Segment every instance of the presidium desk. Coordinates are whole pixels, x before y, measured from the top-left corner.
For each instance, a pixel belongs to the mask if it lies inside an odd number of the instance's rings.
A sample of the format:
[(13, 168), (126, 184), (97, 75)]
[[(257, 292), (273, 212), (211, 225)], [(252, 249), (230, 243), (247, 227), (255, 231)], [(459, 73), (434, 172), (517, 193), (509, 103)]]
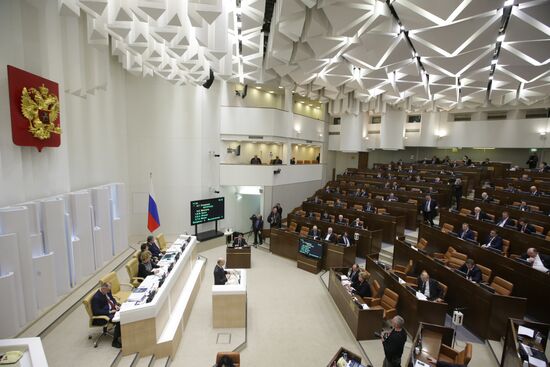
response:
[[(197, 258), (196, 251), (197, 240), (195, 236), (180, 235), (178, 239), (170, 246), (165, 256), (169, 258), (169, 254), (180, 253), (182, 246), (186, 246), (184, 250), (173, 264), (173, 267), (150, 302), (146, 303), (126, 302), (121, 305), (120, 318), (123, 355), (138, 353), (142, 356), (154, 354), (158, 358), (169, 356), (173, 357), (180, 341), (190, 313), (203, 276), (206, 259)], [(143, 287), (154, 290), (158, 284), (159, 277), (155, 275), (149, 275), (142, 283)], [(160, 265), (167, 260), (161, 259)]]

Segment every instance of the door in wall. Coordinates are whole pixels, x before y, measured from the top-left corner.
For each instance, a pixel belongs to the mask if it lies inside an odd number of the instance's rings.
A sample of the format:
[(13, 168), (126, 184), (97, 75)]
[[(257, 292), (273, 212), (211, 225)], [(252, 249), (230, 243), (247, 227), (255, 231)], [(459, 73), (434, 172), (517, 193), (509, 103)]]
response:
[(358, 168), (359, 170), (368, 168), (368, 152), (359, 152), (358, 164)]

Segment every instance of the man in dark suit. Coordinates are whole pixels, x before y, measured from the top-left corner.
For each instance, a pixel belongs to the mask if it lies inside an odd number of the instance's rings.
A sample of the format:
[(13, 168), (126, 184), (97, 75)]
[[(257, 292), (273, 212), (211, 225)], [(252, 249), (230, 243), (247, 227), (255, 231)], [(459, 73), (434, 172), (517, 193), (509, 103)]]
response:
[(480, 247), (486, 248), (490, 248), (502, 251), (502, 238), (497, 234), (496, 230), (492, 229), (486, 243)]
[(338, 243), (343, 245), (347, 247), (349, 247), (351, 244), (351, 240), (349, 237), (347, 232), (343, 232), (345, 233), (338, 239)]
[(529, 248), (525, 254), (521, 258), (529, 262), (533, 268), (539, 271), (547, 273), (550, 271), (550, 256), (539, 253), (536, 248)]
[(515, 187), (512, 185), (514, 184), (508, 183), (506, 188), (503, 190), (508, 192), (515, 193), (517, 191)]
[(259, 245), (263, 244), (263, 239), (262, 235), (264, 222), (261, 214), (252, 217), (253, 226), (254, 238), (254, 243), (252, 244), (257, 245), (259, 241)]
[(310, 231), (308, 232), (308, 236), (313, 237), (313, 239), (317, 240), (321, 238), (321, 231), (314, 225)]
[(351, 283), (355, 283), (357, 281), (360, 271), (359, 265), (357, 264), (353, 264), (351, 268), (348, 271), (347, 276), (349, 280)]
[[(318, 204), (322, 204), (322, 200), (316, 195), (311, 201), (313, 202), (311, 203)], [(274, 208), (276, 208), (275, 206)], [(277, 211), (278, 213), (278, 210)]]
[(274, 165), (282, 165), (282, 160), (277, 156), (276, 156), (273, 162)]
[(486, 213), (482, 211), (480, 207), (475, 207), (474, 209), (474, 213), (473, 215), (474, 219), (479, 220), (489, 219), (489, 218)]
[(510, 226), (513, 225), (512, 219), (509, 217), (509, 213), (506, 211), (504, 211), (503, 210), (501, 219), (498, 221), (496, 225), (503, 228), (506, 226)]
[(438, 206), (436, 201), (431, 198), (431, 195), (425, 195), (425, 200), (422, 207), (422, 211), (424, 219), (424, 221), (428, 223), (433, 226), (434, 224), (433, 219), (437, 216), (437, 212)]
[(326, 222), (330, 222), (331, 220), (330, 216), (325, 210), (321, 216), (321, 220)]
[(375, 208), (372, 204), (371, 202), (367, 202), (364, 206), (363, 210), (366, 212), (373, 213), (375, 212)]
[(541, 194), (538, 190), (536, 186), (531, 186), (530, 189), (530, 196), (540, 196)]
[(237, 238), (234, 239), (233, 244), (234, 247), (242, 247), (247, 245), (247, 243), (245, 239), (243, 238), (243, 234), (241, 233), (239, 233), (237, 237)]
[(460, 238), (466, 240), (474, 240), (475, 235), (473, 231), (471, 229), (470, 231), (469, 225), (468, 223), (464, 223), (463, 222), (461, 231), (459, 231), (458, 236)]
[(327, 230), (327, 232), (323, 237), (325, 241), (330, 241), (328, 242), (336, 243), (337, 239), (337, 237), (333, 232), (333, 230), (330, 226)]
[(274, 207), (268, 217), (268, 223), (270, 223), (270, 228), (281, 228), (281, 217), (276, 207)]
[(254, 155), (254, 157), (250, 160), (250, 164), (255, 165), (261, 165), (262, 163), (260, 158), (256, 155)]
[(471, 281), (478, 283), (481, 282), (482, 278), (482, 274), (481, 270), (477, 267), (473, 259), (468, 258), (465, 262), (458, 270), (466, 274), (466, 278)]
[(283, 215), (282, 217), (283, 209), (280, 203), (277, 203), (275, 206), (276, 209), (277, 207), (277, 211), (281, 219), (283, 217)]
[(400, 367), (404, 346), (407, 340), (407, 332), (403, 329), (404, 323), (404, 319), (400, 316), (396, 316), (391, 320), (392, 330), (385, 332), (381, 335), (385, 358), (383, 362), (383, 367)]
[(492, 202), (492, 198), (490, 198), (488, 194), (486, 193), (488, 192), (482, 192), (481, 197), (481, 202), (485, 203), (489, 203)]
[(162, 257), (162, 253), (159, 246), (156, 243), (153, 235), (149, 235), (148, 237), (147, 235), (147, 246), (153, 257), (153, 262), (155, 263)]
[(521, 232), (521, 233), (532, 234), (536, 233), (536, 231), (534, 227), (530, 224), (527, 222), (525, 218), (520, 218), (518, 222), (517, 229), (517, 230)]
[(418, 279), (418, 291), (426, 296), (428, 300), (433, 301), (441, 301), (441, 287), (439, 286), (439, 282), (434, 279), (430, 278), (429, 274), (424, 269)]
[(217, 261), (214, 271), (214, 277), (215, 285), (225, 285), (227, 281), (227, 277), (226, 274), (230, 273), (224, 269), (225, 261), (223, 258), (219, 258)]
[(338, 199), (337, 199), (334, 205), (336, 209), (337, 208), (342, 208), (343, 206), (342, 202)]
[(361, 219), (357, 218), (349, 225), (352, 227), (360, 229), (363, 229), (363, 225), (360, 220)]
[(336, 223), (339, 224), (343, 225), (347, 225), (346, 220), (345, 222), (344, 218), (342, 214), (339, 214), (336, 220)]
[(528, 205), (527, 204), (525, 200), (522, 200), (520, 205), (518, 209), (521, 211), (528, 212), (532, 211), (531, 210), (531, 207)]
[(386, 200), (390, 202), (397, 202), (398, 200), (398, 199), (393, 192), (391, 193), (390, 193)]
[[(111, 292), (111, 283), (101, 283), (99, 290), (92, 296), (91, 305), (93, 316), (106, 316), (111, 322), (115, 314), (120, 308)], [(112, 346), (116, 348), (121, 348), (120, 331), (120, 323), (116, 321), (114, 330)], [(95, 319), (91, 322), (95, 325), (106, 325), (109, 321), (102, 319)]]

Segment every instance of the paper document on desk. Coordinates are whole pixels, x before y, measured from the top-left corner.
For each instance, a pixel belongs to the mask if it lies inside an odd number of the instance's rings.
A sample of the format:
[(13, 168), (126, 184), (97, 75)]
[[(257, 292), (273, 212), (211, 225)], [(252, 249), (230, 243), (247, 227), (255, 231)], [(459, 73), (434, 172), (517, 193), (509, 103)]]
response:
[[(418, 250), (415, 246), (411, 245), (411, 248), (416, 251), (418, 251)], [(421, 363), (424, 363), (422, 362), (418, 361)]]
[(368, 310), (369, 308), (369, 306), (365, 303), (363, 304), (362, 305), (362, 309), (364, 310)]
[(419, 360), (416, 360), (415, 365), (414, 363), (414, 367), (428, 367), (431, 366)]
[(544, 361), (531, 356), (529, 356), (528, 359), (529, 364), (536, 367), (547, 367), (547, 363)]
[(341, 282), (342, 281), (348, 280), (348, 277), (345, 275), (340, 275)]
[(427, 298), (424, 294), (420, 292), (416, 292), (416, 298), (420, 300), (427, 300)]
[(399, 278), (398, 279), (399, 284), (406, 284), (406, 283), (403, 279)]
[(521, 335), (533, 338), (534, 336), (535, 331), (534, 330), (523, 326), (519, 326), (518, 331), (518, 335)]
[(344, 280), (340, 283), (344, 286), (351, 285), (351, 282), (348, 280)]
[(133, 293), (128, 297), (127, 302), (137, 302), (141, 301), (147, 297), (147, 293)]

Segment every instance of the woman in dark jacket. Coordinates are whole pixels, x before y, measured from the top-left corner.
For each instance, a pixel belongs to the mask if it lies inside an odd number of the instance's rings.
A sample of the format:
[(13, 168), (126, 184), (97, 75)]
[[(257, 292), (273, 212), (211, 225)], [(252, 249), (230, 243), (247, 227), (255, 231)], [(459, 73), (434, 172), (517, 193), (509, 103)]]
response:
[(152, 255), (150, 251), (145, 251), (140, 254), (140, 259), (141, 261), (138, 266), (138, 277), (145, 278), (150, 275), (154, 275), (155, 273), (155, 268), (158, 268), (158, 265), (153, 264), (151, 260), (152, 259)]

